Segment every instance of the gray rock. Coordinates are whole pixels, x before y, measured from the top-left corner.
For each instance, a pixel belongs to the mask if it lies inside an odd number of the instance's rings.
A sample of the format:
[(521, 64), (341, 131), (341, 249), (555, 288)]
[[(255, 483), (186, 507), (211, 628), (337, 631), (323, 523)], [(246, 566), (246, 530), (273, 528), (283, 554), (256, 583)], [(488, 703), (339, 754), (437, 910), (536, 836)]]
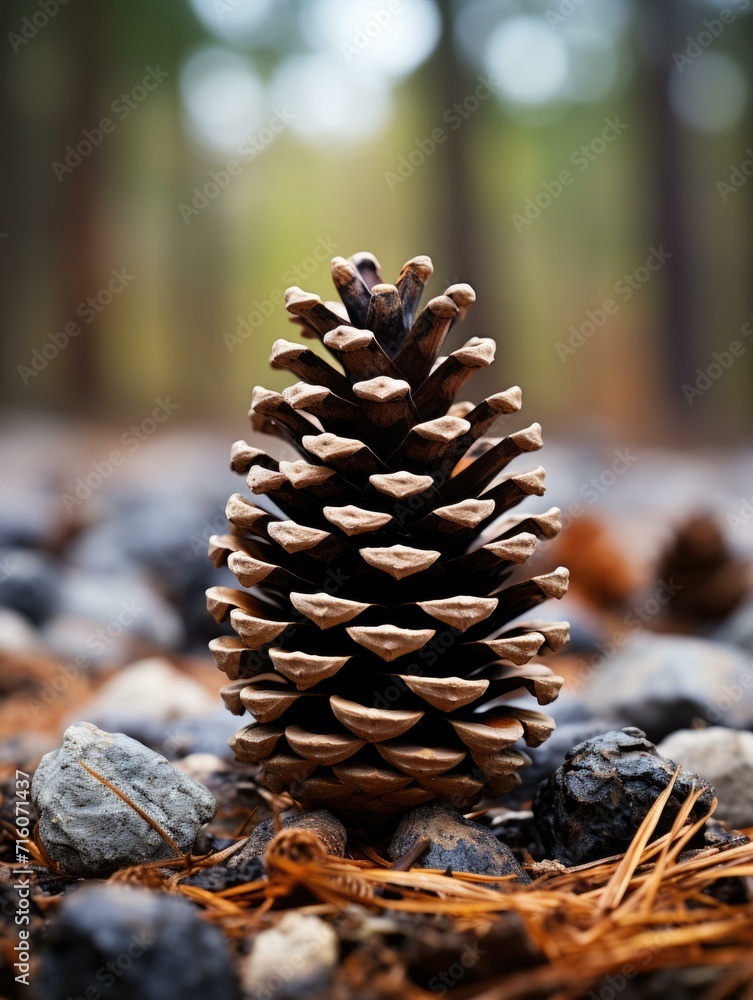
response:
[[(327, 853), (344, 857), (347, 838), (346, 829), (338, 819), (326, 810), (320, 809), (292, 815), (283, 820), (282, 829), (300, 829), (314, 833), (322, 842)], [(267, 847), (275, 835), (273, 819), (268, 819), (259, 824), (255, 829), (244, 846), (228, 860), (227, 866), (232, 869), (242, 866), (252, 859), (263, 857)]]
[(35, 625), (39, 626), (55, 612), (60, 600), (60, 566), (52, 557), (46, 554), (23, 548), (2, 548), (0, 552), (0, 606), (15, 610)]
[(107, 645), (109, 640), (126, 633), (167, 649), (179, 647), (184, 639), (183, 625), (175, 608), (159, 594), (145, 573), (139, 571), (99, 573), (70, 568), (62, 577), (60, 608), (62, 613), (92, 621), (91, 633), (95, 634), (99, 643)]
[(318, 994), (328, 986), (339, 957), (339, 942), (335, 930), (319, 917), (292, 911), (285, 914), (275, 926), (258, 934), (242, 969), (242, 985), (250, 1000), (268, 1000), (272, 995), (279, 1000), (285, 1000)]
[(110, 668), (122, 666), (133, 660), (143, 645), (126, 627), (116, 636), (112, 630), (104, 639), (100, 631), (103, 627), (101, 623), (67, 614), (56, 614), (40, 630), (41, 638), (47, 651), (63, 662), (75, 663), (92, 677)]
[(408, 851), (419, 837), (428, 837), (432, 841), (429, 849), (416, 863), (413, 867), (443, 869), (495, 876), (516, 875), (516, 881), (528, 883), (529, 878), (518, 864), (511, 850), (497, 839), (490, 830), (478, 823), (466, 819), (449, 805), (430, 805), (420, 807), (407, 814), (400, 822), (389, 847), (389, 856), (396, 861)]
[(239, 990), (225, 940), (221, 932), (202, 919), (193, 905), (181, 897), (133, 887), (106, 885), (80, 889), (67, 894), (49, 927), (37, 985), (39, 1000), (65, 1000), (72, 997), (105, 997), (109, 1000), (227, 1000), (236, 1000)]
[[(659, 755), (655, 747), (640, 729), (626, 728), (587, 740), (571, 749), (565, 761), (548, 781), (540, 786), (534, 801), (534, 817), (547, 856), (570, 866), (582, 864), (624, 853), (656, 799), (669, 783), (676, 769), (676, 763)], [(655, 836), (668, 832), (682, 805), (694, 787), (704, 789), (689, 816), (692, 822), (709, 812), (714, 792), (709, 784), (690, 772), (680, 771), (656, 829)]]
[(644, 730), (655, 743), (680, 728), (690, 728), (695, 719), (746, 729), (753, 721), (753, 668), (749, 657), (734, 647), (689, 637), (655, 635), (637, 632), (610, 658), (606, 658), (594, 667), (591, 679), (578, 690), (579, 697), (597, 714), (617, 718), (620, 725), (636, 726)]
[(753, 825), (753, 733), (721, 727), (712, 727), (704, 729), (681, 730), (667, 737), (657, 748), (660, 753), (701, 776), (712, 784), (718, 799), (718, 806), (714, 814), (716, 819), (723, 820), (735, 829)]
[(78, 722), (65, 731), (63, 746), (43, 757), (33, 779), (32, 797), (40, 817), (40, 836), (50, 856), (70, 874), (103, 876), (127, 866), (171, 857), (175, 854), (155, 829), (118, 795), (85, 769), (85, 764), (127, 796), (154, 820), (185, 853), (190, 850), (202, 825), (213, 818), (217, 805), (208, 790), (174, 768), (166, 759), (124, 735), (104, 732), (87, 722)]
[(195, 753), (211, 753), (231, 763), (235, 758), (227, 742), (238, 731), (238, 719), (231, 714), (220, 704), (210, 712), (171, 721), (164, 721), (139, 717), (134, 714), (110, 719), (110, 724), (102, 727), (123, 732), (171, 760), (176, 761)]

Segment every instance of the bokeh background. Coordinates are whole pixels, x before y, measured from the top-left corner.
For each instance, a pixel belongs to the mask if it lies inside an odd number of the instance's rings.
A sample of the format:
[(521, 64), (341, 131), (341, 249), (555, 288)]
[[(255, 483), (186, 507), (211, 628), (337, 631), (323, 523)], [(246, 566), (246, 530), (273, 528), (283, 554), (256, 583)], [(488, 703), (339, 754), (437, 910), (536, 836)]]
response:
[[(5, 719), (5, 731), (29, 724), (28, 701), (46, 692), (54, 709), (32, 708), (32, 718), (61, 724), (98, 670), (160, 653), (208, 685), (206, 642), (218, 630), (204, 610), (204, 588), (223, 580), (206, 558), (207, 540), (225, 527), (224, 499), (242, 486), (226, 467), (229, 444), (251, 434), (245, 417), (255, 383), (281, 389), (288, 376), (266, 366), (273, 341), (295, 335), (279, 302), (291, 283), (331, 298), (329, 259), (368, 248), (377, 254), (389, 281), (414, 254), (429, 253), (436, 264), (431, 294), (458, 280), (473, 283), (479, 300), (450, 347), (473, 335), (497, 338), (498, 362), (469, 385), (471, 399), (517, 383), (524, 388), (524, 420), (544, 424), (550, 501), (564, 509), (570, 549), (552, 555), (571, 564), (583, 601), (562, 610), (591, 651), (616, 623), (593, 617), (607, 606), (621, 623), (637, 593), (660, 594), (661, 554), (686, 516), (707, 513), (722, 536), (720, 559), (748, 558), (753, 549), (753, 472), (749, 437), (753, 359), (753, 93), (753, 4), (746, 0), (127, 0), (4, 0), (2, 12), (0, 279), (2, 286), (0, 469), (0, 637), (10, 692), (21, 676), (38, 678)], [(684, 629), (705, 632), (747, 599), (735, 559), (731, 601)], [(753, 646), (753, 611), (747, 606), (740, 643)], [(146, 673), (130, 692), (166, 688)]]
[[(751, 313), (751, 184), (719, 192), (753, 143), (750, 67), (753, 27), (746, 0), (189, 0), (101, 4), (93, 0), (35, 3), (7, 0), (3, 5), (3, 316), (2, 405), (12, 411), (108, 419), (127, 417), (165, 391), (181, 403), (180, 420), (230, 420), (247, 406), (250, 383), (262, 377), (278, 388), (285, 377), (264, 372), (269, 346), (286, 328), (278, 307), (232, 352), (222, 338), (274, 292), (294, 283), (327, 290), (329, 256), (372, 248), (389, 276), (417, 252), (435, 258), (436, 283), (467, 279), (478, 289), (473, 333), (498, 337), (500, 363), (478, 392), (500, 381), (523, 384), (530, 412), (573, 436), (604, 429), (642, 439), (687, 444), (740, 438), (750, 415), (750, 355), (690, 407), (681, 389), (735, 339)], [(561, 358), (556, 349), (659, 247), (673, 256), (574, 353)], [(78, 321), (83, 333), (48, 369), (25, 382), (16, 369), (69, 321)], [(76, 313), (80, 303), (106, 286), (113, 268), (134, 276), (126, 290), (88, 324)], [(566, 169), (574, 179), (533, 221), (516, 222), (526, 209)], [(240, 164), (230, 183), (195, 214), (192, 203), (230, 159)], [(64, 157), (108, 116), (114, 128), (71, 170)], [(321, 246), (330, 247), (302, 282), (285, 276)], [(492, 83), (493, 95), (472, 107), (480, 76)], [(606, 144), (601, 138), (606, 119), (625, 124)], [(161, 82), (145, 91), (141, 78), (158, 67)], [(447, 138), (426, 156), (435, 128), (443, 128)]]

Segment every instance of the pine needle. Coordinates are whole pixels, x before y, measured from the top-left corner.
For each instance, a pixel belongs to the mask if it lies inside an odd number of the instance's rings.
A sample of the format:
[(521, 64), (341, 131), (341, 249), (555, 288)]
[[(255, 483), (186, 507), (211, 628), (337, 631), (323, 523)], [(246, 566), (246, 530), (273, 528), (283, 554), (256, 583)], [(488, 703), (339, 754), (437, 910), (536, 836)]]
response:
[(154, 829), (165, 842), (174, 852), (176, 856), (183, 857), (184, 853), (166, 831), (147, 813), (139, 806), (129, 798), (127, 794), (122, 791), (84, 762), (80, 760), (78, 762), (87, 772), (104, 785), (120, 798)]

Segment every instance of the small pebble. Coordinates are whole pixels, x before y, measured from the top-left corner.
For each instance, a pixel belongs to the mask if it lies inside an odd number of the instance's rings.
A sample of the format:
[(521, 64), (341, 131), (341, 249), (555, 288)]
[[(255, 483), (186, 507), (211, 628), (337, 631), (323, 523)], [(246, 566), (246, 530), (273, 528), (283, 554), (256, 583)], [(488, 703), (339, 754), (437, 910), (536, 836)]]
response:
[(277, 1000), (286, 1000), (308, 996), (326, 988), (338, 961), (339, 943), (335, 930), (320, 918), (292, 911), (285, 914), (275, 926), (258, 934), (242, 968), (242, 985), (250, 1000), (268, 1000), (273, 996)]
[[(347, 838), (346, 829), (340, 821), (328, 811), (323, 809), (303, 812), (288, 817), (282, 821), (282, 829), (301, 829), (315, 834), (321, 841), (326, 852), (340, 857), (344, 857)], [(249, 860), (262, 857), (275, 835), (274, 819), (268, 819), (259, 824), (254, 830), (246, 844), (228, 860), (228, 867), (232, 869), (246, 864)]]
[(407, 814), (401, 821), (394, 835), (389, 848), (389, 855), (395, 862), (408, 851), (419, 837), (429, 837), (431, 845), (413, 867), (428, 868), (497, 876), (514, 875), (517, 882), (528, 883), (529, 878), (518, 864), (511, 850), (497, 839), (488, 828), (465, 818), (450, 806), (438, 805), (421, 806)]
[(33, 778), (32, 798), (40, 817), (40, 836), (52, 860), (57, 861), (67, 873), (102, 877), (127, 866), (173, 857), (175, 853), (157, 831), (115, 792), (86, 770), (85, 764), (135, 803), (165, 831), (183, 852), (190, 851), (201, 826), (213, 818), (217, 808), (214, 798), (207, 789), (176, 769), (164, 758), (123, 734), (107, 733), (86, 722), (78, 722), (65, 731), (63, 747), (44, 756)]
[(85, 706), (86, 716), (100, 727), (121, 730), (123, 726), (137, 722), (176, 722), (211, 710), (214, 703), (210, 694), (197, 682), (171, 665), (168, 661), (159, 657), (136, 661), (121, 669), (99, 689), (94, 699)]

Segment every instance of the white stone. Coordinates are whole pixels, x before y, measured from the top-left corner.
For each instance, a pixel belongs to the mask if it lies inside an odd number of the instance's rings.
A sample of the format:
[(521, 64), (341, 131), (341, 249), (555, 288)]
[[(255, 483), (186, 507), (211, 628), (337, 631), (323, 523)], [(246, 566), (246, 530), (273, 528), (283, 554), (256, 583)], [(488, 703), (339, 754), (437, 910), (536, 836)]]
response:
[(214, 699), (200, 684), (176, 669), (166, 660), (156, 657), (135, 662), (122, 669), (101, 687), (94, 698), (84, 709), (85, 714), (102, 726), (110, 726), (114, 720), (141, 720), (153, 722), (171, 722), (211, 712), (215, 705)]
[(41, 652), (44, 648), (33, 628), (24, 617), (10, 608), (0, 607), (0, 651), (11, 653), (28, 653)]
[(337, 964), (339, 952), (338, 938), (333, 928), (318, 917), (305, 915), (292, 911), (285, 914), (275, 926), (262, 932), (255, 938), (253, 946), (242, 967), (242, 986), (252, 1000), (273, 995), (284, 985), (289, 989), (293, 983), (303, 985), (323, 979)]
[(696, 730), (680, 730), (667, 737), (657, 748), (662, 755), (704, 778), (712, 784), (718, 799), (718, 806), (714, 816), (736, 829), (753, 825), (753, 732), (719, 727), (710, 727)]
[[(32, 798), (39, 815), (39, 834), (48, 853), (67, 873), (102, 877), (127, 866), (174, 857), (176, 853), (152, 825), (117, 793), (122, 793), (163, 830), (183, 853), (189, 852), (202, 825), (212, 819), (218, 806), (209, 790), (175, 768), (162, 756), (123, 734), (108, 733), (87, 722), (77, 722), (65, 732), (63, 746), (43, 757), (33, 779)], [(103, 777), (113, 788), (98, 779)]]

